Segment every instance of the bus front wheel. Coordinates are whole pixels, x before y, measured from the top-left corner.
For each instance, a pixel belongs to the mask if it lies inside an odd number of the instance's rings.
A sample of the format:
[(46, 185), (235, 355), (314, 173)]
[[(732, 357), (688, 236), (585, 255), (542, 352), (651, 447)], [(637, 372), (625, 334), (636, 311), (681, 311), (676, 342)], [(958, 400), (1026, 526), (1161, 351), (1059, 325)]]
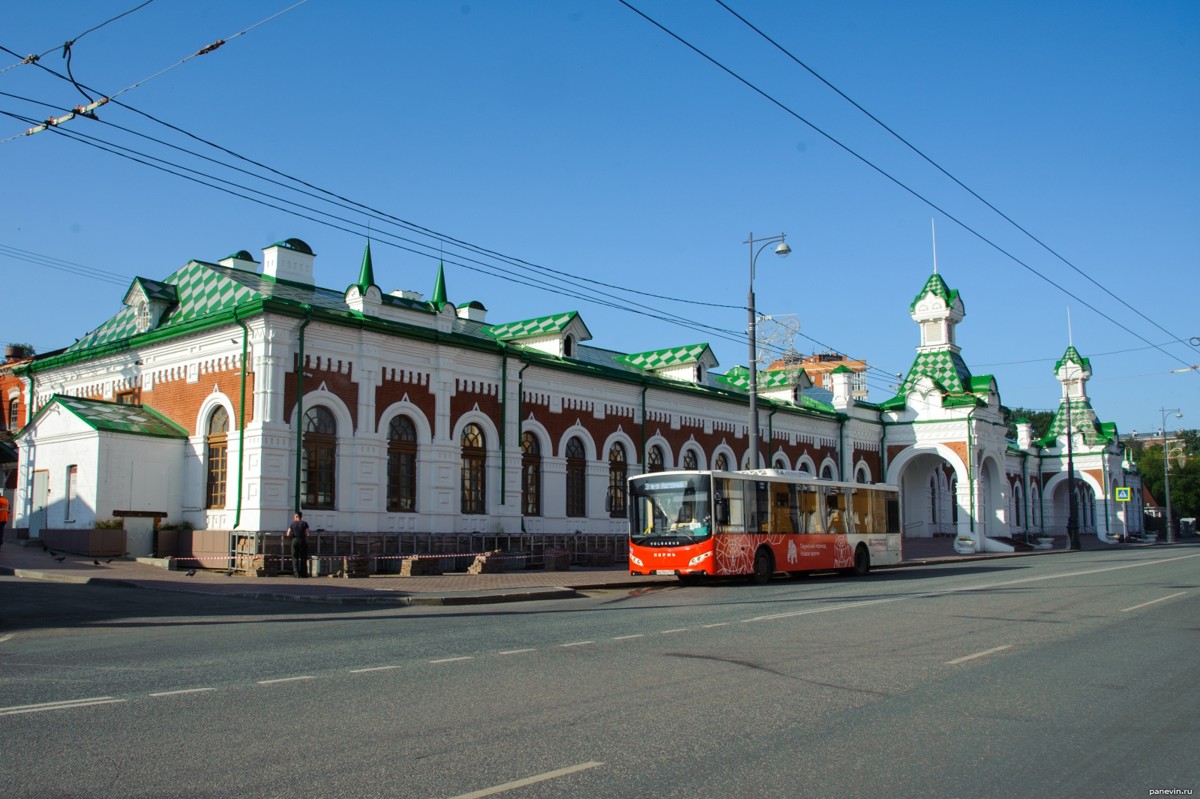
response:
[(752, 576), (753, 583), (760, 585), (768, 583), (774, 575), (774, 559), (769, 549), (762, 547), (756, 551), (754, 563), (754, 570)]

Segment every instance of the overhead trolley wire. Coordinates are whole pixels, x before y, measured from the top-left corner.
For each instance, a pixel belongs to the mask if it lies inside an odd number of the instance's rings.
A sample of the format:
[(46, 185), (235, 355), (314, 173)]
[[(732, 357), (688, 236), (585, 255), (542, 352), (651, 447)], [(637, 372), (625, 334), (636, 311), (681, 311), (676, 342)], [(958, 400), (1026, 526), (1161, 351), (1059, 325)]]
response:
[(833, 136), (778, 99), (634, 6), (626, 0), (615, 0), (631, 11), (781, 110), (807, 126), (812, 130), (917, 199), (937, 211), (986, 244), (1064, 294), (1079, 302), (1102, 318), (1182, 364), (1188, 365), (1185, 361), (1152, 342), (1073, 293), (979, 232), (966, 223)]
[(713, 0), (719, 5), (770, 44), (851, 105), (861, 112), (946, 177), (1064, 264), (1125, 307), (1176, 341), (1186, 341), (1179, 336), (1165, 328), (1152, 318), (1130, 304), (1122, 297), (1099, 282), (964, 183), (904, 137), (842, 91), (770, 36), (727, 5), (723, 0)]

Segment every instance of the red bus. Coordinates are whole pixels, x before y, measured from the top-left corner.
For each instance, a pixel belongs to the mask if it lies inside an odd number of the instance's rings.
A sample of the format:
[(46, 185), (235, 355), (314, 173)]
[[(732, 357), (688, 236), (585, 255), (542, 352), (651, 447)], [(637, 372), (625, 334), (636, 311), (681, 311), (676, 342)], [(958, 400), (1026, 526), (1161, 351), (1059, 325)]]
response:
[(680, 471), (649, 473), (629, 478), (630, 570), (632, 575), (675, 575), (687, 583), (709, 576), (750, 575), (756, 583), (766, 583), (778, 572), (798, 573), (834, 570), (865, 576), (873, 565), (897, 564), (902, 558), (899, 490), (893, 485), (848, 483), (819, 480), (803, 473), (770, 469), (740, 472)]

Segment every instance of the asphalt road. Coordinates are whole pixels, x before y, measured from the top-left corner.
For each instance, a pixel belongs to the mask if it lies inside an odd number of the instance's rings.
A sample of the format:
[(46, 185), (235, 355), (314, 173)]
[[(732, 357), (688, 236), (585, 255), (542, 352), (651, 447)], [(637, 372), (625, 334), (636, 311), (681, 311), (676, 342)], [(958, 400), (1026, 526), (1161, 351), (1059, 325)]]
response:
[(1070, 554), (878, 572), (864, 579), (818, 577), (753, 586), (741, 584), (599, 592), (582, 599), (485, 607), (364, 609), (256, 602), (0, 578), (0, 790), (6, 797), (660, 797), (1140, 797), (1171, 790), (1200, 792), (1197, 651), (1200, 610), (1200, 545)]

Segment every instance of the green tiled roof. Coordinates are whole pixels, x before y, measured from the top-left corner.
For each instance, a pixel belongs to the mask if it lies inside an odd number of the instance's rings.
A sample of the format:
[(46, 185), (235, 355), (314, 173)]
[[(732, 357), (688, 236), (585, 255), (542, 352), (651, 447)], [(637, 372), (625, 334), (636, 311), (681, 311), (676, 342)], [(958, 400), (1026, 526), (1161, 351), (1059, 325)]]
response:
[(1091, 371), (1090, 360), (1081, 356), (1074, 346), (1070, 344), (1062, 357), (1055, 363), (1055, 372), (1057, 373), (1065, 363), (1071, 362), (1076, 364), (1086, 371)]
[[(759, 390), (783, 388), (795, 385), (804, 369), (774, 369), (756, 371), (756, 379)], [(736, 366), (729, 369), (725, 374), (716, 376), (717, 380), (740, 390), (749, 391), (749, 371), (747, 367), (741, 366)]]
[[(144, 294), (148, 300), (166, 302), (172, 304), (178, 302), (178, 295), (174, 286), (161, 282), (142, 277), (136, 277), (130, 287), (130, 291), (136, 286), (140, 286)], [(128, 298), (129, 291), (125, 294)]]
[(103, 432), (112, 432), (168, 438), (187, 438), (188, 431), (148, 406), (131, 405), (58, 395), (54, 395), (38, 413), (39, 418), (51, 404), (61, 405), (93, 429)]
[(910, 306), (910, 312), (915, 311), (917, 303), (930, 292), (943, 299), (948, 307), (952, 306), (954, 302), (959, 296), (958, 291), (949, 289), (939, 274), (935, 273), (930, 276), (922, 289), (916, 296)]
[(483, 328), (483, 332), (490, 337), (503, 341), (544, 336), (562, 332), (572, 321), (578, 317), (578, 312), (573, 311), (564, 313), (487, 327)]
[(958, 394), (969, 392), (973, 377), (959, 354), (948, 349), (919, 353), (898, 391), (900, 395), (906, 395), (921, 378), (929, 378), (949, 393)]
[[(160, 331), (220, 313), (257, 300), (278, 299), (328, 310), (351, 313), (345, 301), (345, 292), (277, 280), (261, 274), (193, 260), (160, 283), (139, 278), (144, 285), (156, 283), (174, 291), (177, 301), (159, 322), (155, 330)], [(66, 352), (73, 353), (129, 338), (137, 334), (137, 310), (127, 306), (109, 320), (74, 343)], [(428, 310), (430, 304), (386, 295), (384, 304)]]
[(1085, 444), (1093, 446), (1100, 446), (1110, 443), (1117, 430), (1113, 423), (1100, 423), (1088, 400), (1084, 398), (1061, 401), (1046, 435), (1039, 443), (1043, 446), (1053, 446), (1057, 438), (1068, 430), (1067, 419), (1067, 408), (1069, 402), (1071, 417), (1071, 428), (1082, 437)]
[(696, 363), (710, 350), (709, 345), (704, 343), (679, 347), (625, 355), (617, 359), (644, 370), (650, 371)]

